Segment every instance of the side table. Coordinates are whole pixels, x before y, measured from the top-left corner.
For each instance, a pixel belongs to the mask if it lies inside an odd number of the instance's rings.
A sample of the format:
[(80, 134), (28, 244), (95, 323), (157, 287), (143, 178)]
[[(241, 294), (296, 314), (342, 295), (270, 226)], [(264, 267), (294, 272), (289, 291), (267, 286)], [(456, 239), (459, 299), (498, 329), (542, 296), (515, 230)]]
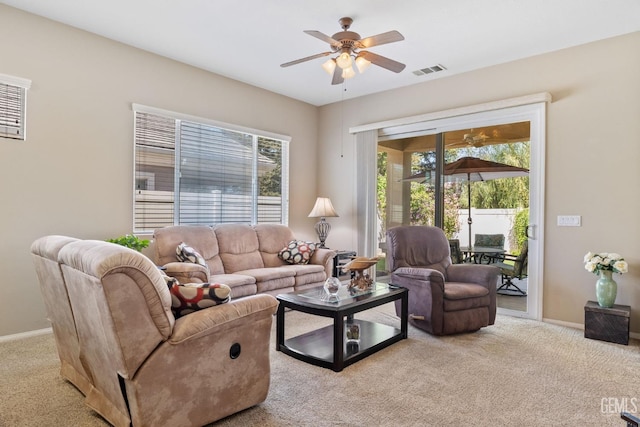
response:
[(585, 324), (584, 337), (587, 338), (628, 345), (629, 337), (630, 317), (631, 307), (626, 305), (619, 305), (615, 304), (610, 308), (601, 307), (596, 301), (588, 301), (584, 308), (585, 312)]
[(351, 250), (338, 250), (334, 258), (333, 273), (333, 277), (341, 278), (339, 276), (346, 274), (342, 272), (341, 268), (346, 264), (354, 257), (356, 256), (356, 252)]

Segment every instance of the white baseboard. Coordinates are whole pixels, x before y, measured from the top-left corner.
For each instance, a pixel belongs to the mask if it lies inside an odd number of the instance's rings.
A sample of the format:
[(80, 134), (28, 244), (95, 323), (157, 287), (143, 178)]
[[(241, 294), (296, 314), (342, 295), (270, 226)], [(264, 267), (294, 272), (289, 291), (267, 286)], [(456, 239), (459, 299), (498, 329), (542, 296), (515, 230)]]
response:
[(548, 323), (557, 325), (567, 327), (574, 329), (584, 330), (584, 324), (569, 322), (546, 318), (543, 318), (542, 321)]
[(0, 336), (0, 343), (6, 342), (23, 339), (31, 337), (43, 335), (52, 333), (52, 327), (22, 333), (14, 334), (10, 335)]
[[(557, 324), (555, 325), (563, 326), (575, 329), (584, 330), (584, 324), (574, 323), (570, 322), (566, 322), (552, 319), (543, 318), (543, 321), (552, 324)], [(629, 337), (635, 339), (640, 339), (640, 333), (630, 332)]]

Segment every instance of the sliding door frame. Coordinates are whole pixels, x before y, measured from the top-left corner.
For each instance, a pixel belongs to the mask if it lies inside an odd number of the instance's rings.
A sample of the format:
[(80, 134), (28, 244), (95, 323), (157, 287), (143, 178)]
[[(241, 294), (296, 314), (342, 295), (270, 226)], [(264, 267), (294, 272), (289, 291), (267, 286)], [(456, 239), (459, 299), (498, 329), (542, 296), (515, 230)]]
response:
[(357, 214), (358, 252), (366, 256), (375, 256), (377, 249), (376, 220), (377, 216), (375, 199), (376, 195), (377, 149), (378, 141), (441, 133), (461, 129), (529, 121), (531, 126), (530, 186), (529, 251), (528, 291), (526, 312), (503, 309), (497, 310), (501, 313), (542, 320), (543, 275), (545, 175), (546, 119), (546, 104), (552, 100), (549, 93), (542, 93), (532, 95), (393, 120), (349, 128), (349, 132), (356, 135), (357, 177), (355, 203)]

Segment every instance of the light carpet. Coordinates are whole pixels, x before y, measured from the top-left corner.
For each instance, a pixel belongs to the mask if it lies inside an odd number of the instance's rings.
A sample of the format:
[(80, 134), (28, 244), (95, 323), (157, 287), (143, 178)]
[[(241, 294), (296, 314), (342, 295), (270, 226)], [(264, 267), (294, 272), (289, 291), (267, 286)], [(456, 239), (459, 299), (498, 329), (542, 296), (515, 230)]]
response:
[[(618, 410), (640, 411), (640, 341), (634, 340), (627, 346), (585, 339), (582, 331), (535, 321), (499, 315), (495, 325), (470, 334), (435, 338), (411, 326), (408, 338), (346, 368), (339, 373), (307, 364), (275, 351), (275, 317), (271, 340), (271, 386), (266, 402), (213, 424), (223, 426), (441, 426), (466, 424), (480, 426), (623, 426)], [(83, 397), (74, 387), (60, 378), (58, 361), (52, 334), (0, 344), (0, 426), (106, 426), (105, 422), (83, 404)], [(287, 338), (329, 323), (327, 319), (296, 312), (286, 312)], [(398, 326), (391, 304), (359, 314), (360, 318)]]

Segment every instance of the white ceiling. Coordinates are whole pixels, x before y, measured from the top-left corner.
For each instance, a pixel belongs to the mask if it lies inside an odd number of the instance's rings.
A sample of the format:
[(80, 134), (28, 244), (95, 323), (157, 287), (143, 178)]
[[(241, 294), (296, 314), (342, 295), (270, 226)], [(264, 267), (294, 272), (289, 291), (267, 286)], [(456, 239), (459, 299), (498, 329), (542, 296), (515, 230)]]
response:
[[(225, 76), (319, 106), (329, 103), (426, 81), (640, 30), (640, 0), (428, 0), (324, 0), (320, 1), (276, 0), (0, 0), (2, 3)], [(279, 64), (330, 50), (325, 42), (305, 34), (302, 30), (317, 30), (330, 36), (341, 30), (337, 21), (344, 16), (352, 17), (354, 22), (350, 30), (359, 33), (363, 38), (396, 29), (405, 37), (403, 41), (371, 48), (370, 51), (406, 64), (406, 70), (397, 74), (375, 66), (347, 81), (344, 94), (341, 85), (331, 86), (331, 78), (321, 67), (325, 57), (282, 69)], [(448, 70), (426, 76), (415, 76), (412, 71), (442, 64)], [(604, 66), (595, 59), (594, 66)]]

